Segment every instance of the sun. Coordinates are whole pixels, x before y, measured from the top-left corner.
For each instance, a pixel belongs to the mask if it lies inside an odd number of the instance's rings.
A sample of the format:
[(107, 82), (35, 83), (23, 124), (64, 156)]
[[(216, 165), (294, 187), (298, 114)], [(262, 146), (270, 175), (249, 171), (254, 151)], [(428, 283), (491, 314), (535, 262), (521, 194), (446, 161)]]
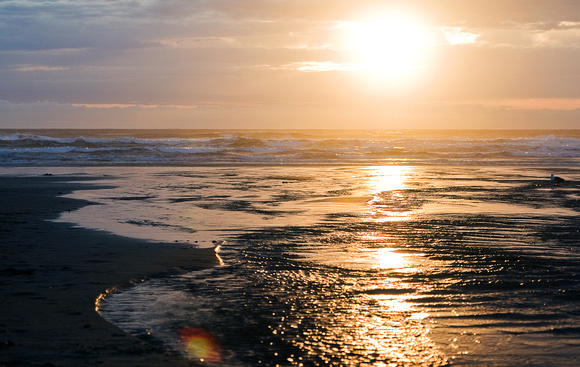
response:
[(409, 14), (393, 12), (368, 16), (359, 21), (345, 22), (340, 26), (345, 32), (345, 45), (350, 57), (357, 66), (357, 70), (361, 71), (373, 79), (383, 81), (388, 80), (396, 82), (411, 81), (423, 73), (429, 60), (430, 38), (429, 30), (418, 17)]

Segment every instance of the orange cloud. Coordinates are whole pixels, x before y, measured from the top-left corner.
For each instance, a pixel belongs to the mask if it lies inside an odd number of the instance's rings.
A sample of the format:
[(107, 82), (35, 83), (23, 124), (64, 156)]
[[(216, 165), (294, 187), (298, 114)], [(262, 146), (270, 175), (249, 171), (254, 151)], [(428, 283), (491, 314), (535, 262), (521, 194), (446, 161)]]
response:
[(159, 105), (153, 104), (149, 105), (143, 104), (72, 104), (72, 106), (77, 107), (93, 108), (102, 109), (111, 109), (116, 108), (120, 109), (131, 108), (153, 109), (162, 108), (185, 109), (195, 109), (199, 106), (175, 105)]
[(517, 110), (552, 110), (571, 111), (580, 109), (580, 98), (529, 98), (525, 99), (509, 99), (487, 100), (480, 100), (458, 101), (439, 103), (442, 105), (452, 106), (467, 105), (478, 105), (488, 107), (498, 107), (509, 108)]

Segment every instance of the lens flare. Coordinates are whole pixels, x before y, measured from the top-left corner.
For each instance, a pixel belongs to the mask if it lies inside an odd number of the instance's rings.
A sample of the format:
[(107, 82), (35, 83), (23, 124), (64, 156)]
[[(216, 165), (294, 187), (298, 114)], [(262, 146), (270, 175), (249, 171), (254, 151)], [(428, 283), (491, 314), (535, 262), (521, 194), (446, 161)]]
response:
[(180, 341), (188, 357), (204, 362), (218, 363), (221, 362), (221, 350), (217, 338), (204, 329), (192, 327), (187, 327), (179, 330), (178, 332)]

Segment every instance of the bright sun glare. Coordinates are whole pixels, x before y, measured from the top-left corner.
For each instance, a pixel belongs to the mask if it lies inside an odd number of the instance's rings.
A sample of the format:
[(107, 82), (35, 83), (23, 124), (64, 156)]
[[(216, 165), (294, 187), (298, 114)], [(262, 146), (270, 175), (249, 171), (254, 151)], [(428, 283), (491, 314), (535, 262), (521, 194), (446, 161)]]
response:
[(354, 57), (359, 69), (367, 74), (373, 79), (382, 81), (389, 80), (399, 82), (405, 82), (414, 80), (421, 74), (426, 65), (429, 54), (429, 32), (419, 19), (407, 14), (394, 12), (388, 14), (384, 14), (367, 17), (362, 21), (344, 23), (340, 26), (346, 31), (346, 48)]
[(384, 191), (391, 191), (403, 189), (408, 178), (409, 168), (404, 166), (380, 166), (371, 168), (371, 176), (369, 182), (370, 189), (374, 191), (374, 193), (380, 193)]

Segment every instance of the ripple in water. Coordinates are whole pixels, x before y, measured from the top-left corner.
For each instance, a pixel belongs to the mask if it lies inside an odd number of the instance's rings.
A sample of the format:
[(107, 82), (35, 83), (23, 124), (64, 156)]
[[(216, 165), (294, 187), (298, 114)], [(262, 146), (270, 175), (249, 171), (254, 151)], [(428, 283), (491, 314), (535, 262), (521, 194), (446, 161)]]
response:
[[(182, 328), (191, 326), (210, 331), (221, 342), (221, 363), (238, 366), (267, 365), (339, 365), (346, 366), (383, 365), (445, 365), (446, 359), (429, 339), (430, 323), (426, 320), (428, 315), (413, 303), (417, 290), (405, 280), (409, 275), (418, 271), (417, 262), (425, 263), (424, 257), (411, 253), (400, 253), (396, 249), (385, 247), (377, 237), (367, 238), (348, 249), (336, 239), (309, 233), (322, 242), (287, 242), (288, 238), (272, 241), (277, 235), (268, 231), (228, 244), (220, 254), (228, 265), (213, 269), (149, 280), (140, 286), (112, 295), (100, 310), (109, 320), (139, 336), (150, 336), (168, 348), (208, 362), (208, 358), (188, 352), (175, 336)], [(335, 250), (334, 264), (317, 262), (317, 254), (331, 246)], [(292, 228), (292, 234), (308, 234), (312, 229)], [(236, 260), (232, 258), (241, 252), (243, 258)], [(135, 306), (137, 299), (143, 300), (142, 306)]]
[[(437, 366), (452, 363), (463, 365), (545, 365), (574, 366), (580, 339), (580, 316), (578, 309), (580, 290), (579, 212), (578, 184), (556, 189), (532, 177), (539, 173), (521, 169), (516, 177), (505, 181), (504, 169), (459, 170), (381, 168), (364, 174), (375, 190), (365, 211), (341, 211), (339, 205), (321, 215), (316, 225), (272, 226), (239, 234), (222, 247), (223, 266), (151, 279), (111, 295), (102, 304), (102, 315), (126, 331), (209, 365), (248, 366), (315, 366), (322, 365), (359, 366)], [(332, 171), (341, 191), (319, 195), (319, 180), (296, 183), (296, 193), (286, 183), (284, 195), (291, 208), (314, 208), (321, 202), (330, 206), (357, 191), (362, 180), (355, 180), (351, 171)], [(253, 209), (254, 205), (234, 206), (219, 209), (268, 215)], [(255, 201), (262, 205), (269, 200), (257, 195)], [(283, 213), (275, 220), (286, 220)]]

